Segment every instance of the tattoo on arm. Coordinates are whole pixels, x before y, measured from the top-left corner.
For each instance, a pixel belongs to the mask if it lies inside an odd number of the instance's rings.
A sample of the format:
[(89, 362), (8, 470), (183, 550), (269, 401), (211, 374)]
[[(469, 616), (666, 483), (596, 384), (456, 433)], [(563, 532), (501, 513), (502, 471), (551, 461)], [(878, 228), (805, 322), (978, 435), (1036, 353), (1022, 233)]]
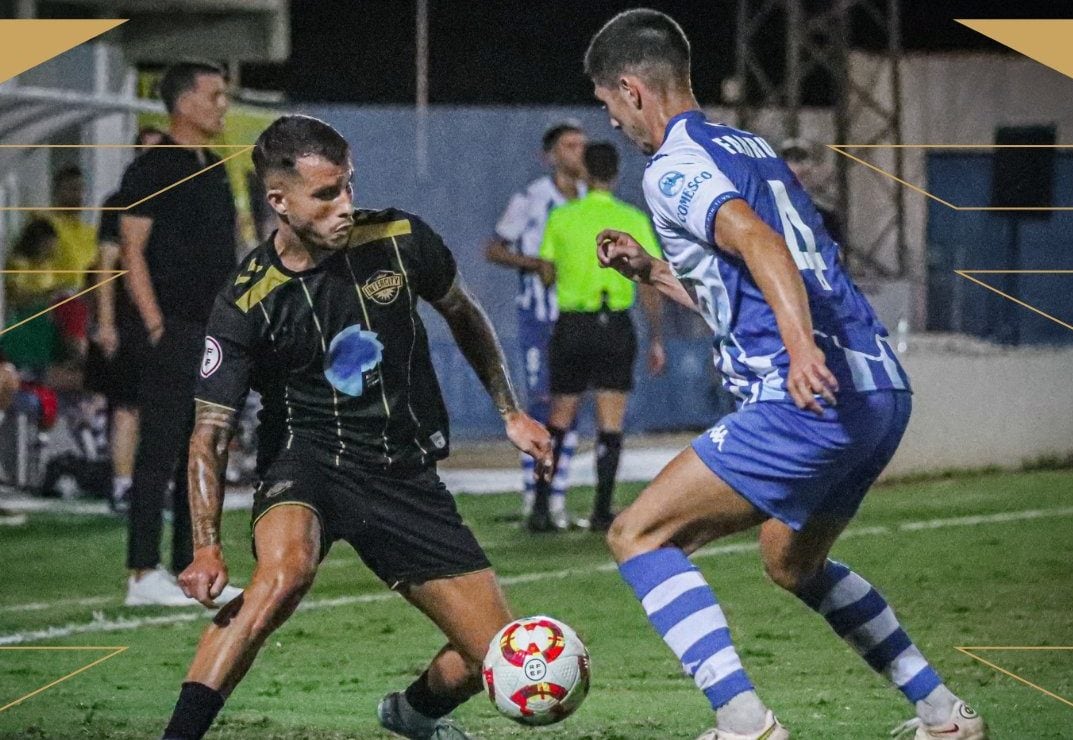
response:
[(220, 523), (223, 495), (222, 482), (227, 463), (228, 447), (234, 429), (236, 411), (201, 401), (197, 401), (195, 428), (190, 442), (188, 472), (188, 483), (194, 548), (220, 544)]
[(444, 297), (433, 304), (445, 319), (463, 355), (474, 370), (495, 404), (501, 416), (519, 410), (518, 400), (510, 380), (503, 351), (494, 329), (485, 313), (463, 286), (460, 278), (456, 277), (454, 282)]

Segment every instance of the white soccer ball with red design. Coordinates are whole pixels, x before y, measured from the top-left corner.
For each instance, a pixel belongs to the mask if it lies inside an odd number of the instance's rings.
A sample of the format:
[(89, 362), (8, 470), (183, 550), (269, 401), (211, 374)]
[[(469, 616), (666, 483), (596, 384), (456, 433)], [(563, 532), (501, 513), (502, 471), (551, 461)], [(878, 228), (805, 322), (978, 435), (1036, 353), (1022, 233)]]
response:
[(569, 626), (548, 616), (536, 616), (513, 620), (493, 638), (483, 663), (483, 681), (489, 697), (502, 714), (524, 725), (544, 725), (558, 722), (573, 713), (583, 701), (589, 690), (589, 655), (582, 641)]

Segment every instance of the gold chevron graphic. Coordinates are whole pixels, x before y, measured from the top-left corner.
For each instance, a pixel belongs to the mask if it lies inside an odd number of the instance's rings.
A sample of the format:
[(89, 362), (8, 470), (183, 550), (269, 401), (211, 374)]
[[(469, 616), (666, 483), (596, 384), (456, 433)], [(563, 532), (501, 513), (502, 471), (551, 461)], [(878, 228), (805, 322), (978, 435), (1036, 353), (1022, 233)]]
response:
[(1073, 270), (1065, 269), (1043, 269), (1039, 270), (954, 270), (955, 274), (991, 291), (1002, 297), (1068, 329), (1073, 330), (1073, 325), (1039, 309), (973, 276), (976, 275), (1040, 274), (1059, 275), (1073, 275)]
[(977, 655), (976, 652), (1015, 651), (1052, 651), (1056, 652), (1063, 651), (1068, 652), (1073, 650), (1073, 646), (1056, 646), (1052, 647), (1042, 646), (959, 646), (955, 649), (981, 663), (1038, 691), (1049, 697), (1073, 708), (1073, 701), (1046, 689), (1030, 681), (1019, 675)]
[(99, 19), (81, 20), (59, 19), (8, 19), (0, 21), (0, 46), (3, 50), (0, 60), (0, 82), (3, 82), (124, 23), (127, 19)]
[(1073, 77), (1073, 46), (1069, 43), (1073, 34), (1073, 20), (1067, 19), (954, 19), (959, 23), (1069, 77)]

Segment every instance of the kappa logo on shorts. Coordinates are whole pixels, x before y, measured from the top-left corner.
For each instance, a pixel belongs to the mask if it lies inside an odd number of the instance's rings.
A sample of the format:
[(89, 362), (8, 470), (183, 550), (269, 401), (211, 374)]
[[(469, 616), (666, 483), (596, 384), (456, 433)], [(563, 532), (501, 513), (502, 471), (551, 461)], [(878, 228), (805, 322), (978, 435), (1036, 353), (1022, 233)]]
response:
[(291, 480), (284, 480), (276, 483), (263, 494), (267, 498), (275, 497), (283, 493), (293, 487), (295, 481)]
[(393, 271), (387, 270), (380, 270), (370, 277), (361, 288), (362, 294), (367, 298), (381, 305), (387, 305), (393, 302), (397, 297), (403, 284), (403, 276)]
[(217, 371), (222, 363), (222, 350), (218, 341), (214, 338), (210, 336), (206, 336), (204, 353), (200, 368), (200, 374), (202, 378), (208, 378)]
[(718, 451), (723, 452), (723, 445), (729, 431), (725, 425), (721, 424), (712, 429), (708, 435), (713, 444), (717, 446)]

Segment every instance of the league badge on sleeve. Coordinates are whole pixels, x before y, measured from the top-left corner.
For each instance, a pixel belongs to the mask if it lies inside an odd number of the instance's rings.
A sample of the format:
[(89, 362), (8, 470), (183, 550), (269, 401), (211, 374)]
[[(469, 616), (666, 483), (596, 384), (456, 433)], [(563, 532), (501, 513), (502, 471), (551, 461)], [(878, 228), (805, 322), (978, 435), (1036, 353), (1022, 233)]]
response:
[(200, 369), (200, 374), (202, 378), (208, 378), (218, 370), (222, 363), (222, 350), (218, 341), (214, 338), (210, 336), (206, 336), (205, 341), (205, 347)]

